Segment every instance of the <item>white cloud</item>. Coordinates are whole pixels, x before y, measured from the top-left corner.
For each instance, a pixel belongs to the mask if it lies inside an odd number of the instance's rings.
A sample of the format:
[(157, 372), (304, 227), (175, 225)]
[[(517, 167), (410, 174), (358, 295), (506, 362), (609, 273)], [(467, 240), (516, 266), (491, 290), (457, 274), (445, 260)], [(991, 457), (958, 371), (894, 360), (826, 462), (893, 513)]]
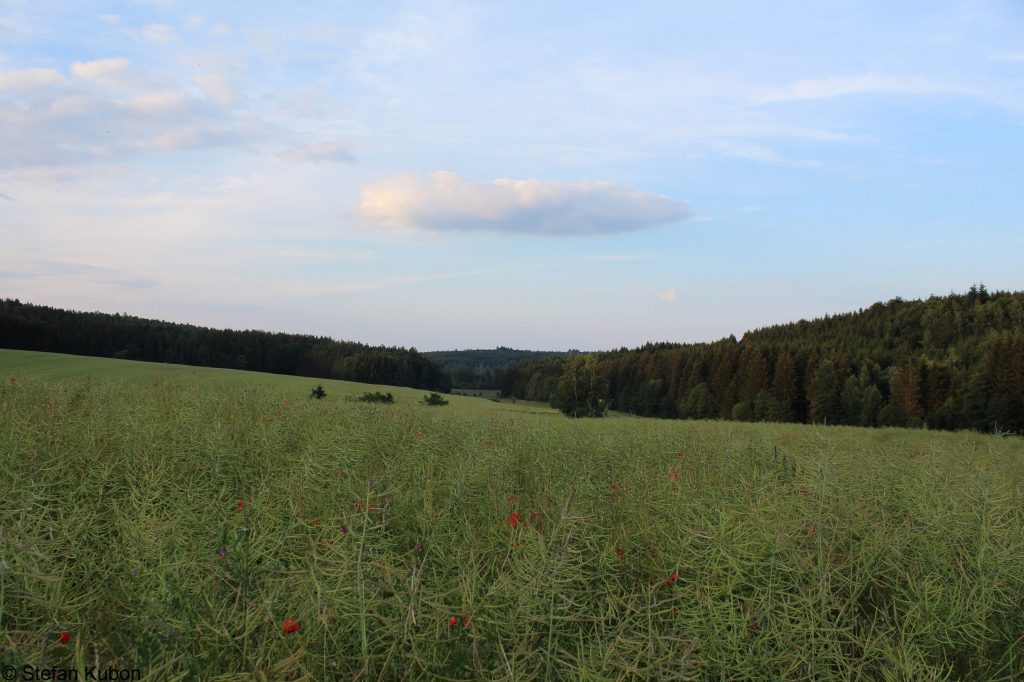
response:
[(677, 298), (677, 291), (673, 288), (665, 290), (656, 292), (655, 295), (658, 299), (668, 302), (674, 302)]
[(237, 99), (237, 94), (235, 89), (228, 81), (225, 77), (219, 74), (204, 74), (195, 78), (195, 80), (200, 86), (209, 99), (210, 98), (220, 104), (227, 106), (235, 103)]
[(175, 90), (163, 90), (157, 92), (149, 93), (131, 98), (124, 103), (125, 107), (136, 112), (149, 115), (157, 115), (182, 111), (187, 107), (188, 99), (182, 92)]
[(278, 153), (279, 158), (290, 161), (314, 162), (337, 161), (354, 161), (351, 151), (351, 145), (344, 142), (327, 142), (295, 147)]
[(204, 24), (206, 20), (204, 16), (196, 14), (191, 14), (186, 16), (183, 22), (184, 27), (189, 28), (194, 28)]
[(392, 177), (364, 187), (358, 215), (364, 223), (391, 228), (415, 228), (433, 231), (484, 231), (565, 236), (633, 231), (682, 220), (690, 216), (689, 204), (669, 197), (605, 182), (582, 181), (578, 182), (501, 179), (485, 182), (469, 181), (452, 172), (436, 171), (427, 175), (409, 174)]
[(156, 23), (144, 25), (140, 32), (142, 37), (148, 42), (156, 44), (165, 44), (176, 40), (178, 36), (176, 29), (172, 26), (168, 24), (163, 24)]
[(70, 67), (73, 75), (79, 78), (95, 82), (104, 85), (124, 86), (126, 77), (130, 64), (129, 60), (122, 58), (111, 58), (82, 62), (73, 62)]
[(768, 103), (828, 98), (848, 95), (873, 93), (907, 95), (944, 94), (970, 94), (970, 91), (950, 83), (918, 78), (878, 74), (865, 74), (852, 76), (833, 76), (820, 79), (805, 79), (799, 80), (783, 88), (768, 91), (758, 98), (759, 103)]
[(23, 90), (51, 85), (60, 81), (60, 75), (56, 70), (44, 68), (32, 68), (0, 72), (0, 91), (11, 90)]
[(231, 144), (237, 140), (237, 135), (227, 131), (202, 129), (194, 126), (190, 126), (171, 130), (160, 134), (147, 142), (144, 146), (157, 150), (166, 151), (181, 149), (196, 149), (207, 148)]

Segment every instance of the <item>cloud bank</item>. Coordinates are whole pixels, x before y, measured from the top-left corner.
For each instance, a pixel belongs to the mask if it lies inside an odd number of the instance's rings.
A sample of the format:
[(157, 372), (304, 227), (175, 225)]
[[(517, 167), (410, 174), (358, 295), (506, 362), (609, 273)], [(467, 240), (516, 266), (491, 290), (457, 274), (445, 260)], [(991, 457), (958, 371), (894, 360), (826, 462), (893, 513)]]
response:
[(453, 231), (478, 231), (567, 236), (629, 232), (687, 219), (691, 214), (688, 204), (666, 196), (605, 182), (581, 181), (577, 182), (503, 179), (484, 182), (467, 180), (452, 172), (436, 171), (428, 174), (405, 174), (385, 179), (364, 187), (358, 217), (366, 224), (388, 228), (419, 229), (438, 232)]

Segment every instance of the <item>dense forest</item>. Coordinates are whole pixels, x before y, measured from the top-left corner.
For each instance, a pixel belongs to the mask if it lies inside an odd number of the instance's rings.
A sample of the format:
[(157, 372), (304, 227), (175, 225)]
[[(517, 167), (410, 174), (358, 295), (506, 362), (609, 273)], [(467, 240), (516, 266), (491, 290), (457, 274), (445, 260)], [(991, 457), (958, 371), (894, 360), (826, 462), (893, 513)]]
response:
[[(547, 401), (573, 415), (594, 413), (598, 404), (620, 411), (645, 416), (805, 422), (874, 426), (898, 426), (1024, 432), (1024, 292), (991, 292), (977, 285), (964, 294), (909, 301), (897, 298), (857, 312), (765, 328), (712, 343), (685, 345), (664, 343), (591, 355), (589, 365), (574, 357), (550, 357), (528, 362), (506, 373), (505, 395)], [(589, 389), (580, 391), (585, 379)]]
[(506, 347), (499, 347), (493, 350), (485, 349), (425, 352), (422, 354), (441, 367), (447, 374), (453, 387), (465, 389), (501, 389), (504, 385), (506, 372), (522, 363), (541, 358), (564, 354), (559, 352), (519, 350)]
[(22, 303), (17, 300), (0, 299), (0, 347), (8, 348), (246, 370), (439, 390), (445, 392), (451, 389), (448, 377), (439, 367), (414, 349), (365, 345), (353, 342), (341, 342), (325, 337), (256, 331), (221, 330), (115, 314), (78, 312)]

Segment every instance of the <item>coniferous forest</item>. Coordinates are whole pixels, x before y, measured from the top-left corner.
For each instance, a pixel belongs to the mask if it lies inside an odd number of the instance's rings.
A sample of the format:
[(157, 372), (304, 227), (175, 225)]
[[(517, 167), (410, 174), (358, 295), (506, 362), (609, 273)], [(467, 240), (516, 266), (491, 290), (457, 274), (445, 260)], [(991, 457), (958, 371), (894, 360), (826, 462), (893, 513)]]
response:
[(71, 311), (23, 303), (9, 299), (0, 299), (0, 347), (7, 348), (256, 371), (448, 391), (450, 387), (448, 376), (435, 364), (414, 349), (366, 345), (354, 342), (336, 341), (327, 337), (256, 331), (222, 330), (116, 314)]
[[(852, 313), (773, 326), (711, 343), (682, 345), (665, 343), (595, 354), (594, 372), (610, 409), (645, 416), (839, 424), (866, 426), (896, 426), (1024, 432), (1024, 292), (991, 292), (977, 285), (964, 294), (909, 301), (895, 299)], [(582, 371), (582, 365), (569, 356), (546, 358), (524, 364), (507, 373), (503, 389), (506, 395), (549, 402), (572, 414), (577, 408), (564, 393), (566, 373)]]

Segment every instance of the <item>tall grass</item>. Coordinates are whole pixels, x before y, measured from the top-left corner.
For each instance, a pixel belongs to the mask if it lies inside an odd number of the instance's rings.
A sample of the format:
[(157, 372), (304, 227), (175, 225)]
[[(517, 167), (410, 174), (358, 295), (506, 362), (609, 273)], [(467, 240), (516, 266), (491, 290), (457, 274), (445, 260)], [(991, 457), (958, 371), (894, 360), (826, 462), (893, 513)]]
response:
[[(208, 388), (181, 378), (135, 383), (20, 379), (0, 386), (0, 621), (3, 665), (140, 667), (148, 679), (401, 679), (1020, 679), (1024, 665), (1024, 444), (1021, 439), (916, 431), (623, 419), (572, 421), (557, 415), (426, 407), (400, 397), (396, 405), (362, 404), (277, 386)], [(297, 633), (281, 632), (286, 617), (302, 624)], [(74, 635), (66, 646), (55, 639), (64, 630)]]

